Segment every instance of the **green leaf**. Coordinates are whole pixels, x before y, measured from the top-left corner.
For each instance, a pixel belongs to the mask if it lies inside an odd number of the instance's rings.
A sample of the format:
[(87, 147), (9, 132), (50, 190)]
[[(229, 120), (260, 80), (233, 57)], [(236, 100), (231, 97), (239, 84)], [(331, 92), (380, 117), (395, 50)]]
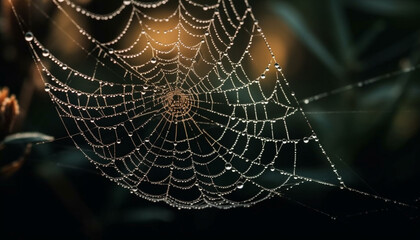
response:
[(348, 65), (354, 60), (354, 57), (351, 50), (352, 43), (351, 42), (351, 35), (348, 22), (344, 10), (343, 1), (339, 0), (329, 0), (329, 4), (331, 11), (331, 23), (333, 27), (335, 34), (332, 34), (335, 36), (337, 44), (341, 57), (342, 61)]
[(383, 15), (396, 16), (405, 16), (410, 15), (414, 16), (419, 14), (420, 9), (420, 5), (419, 1), (407, 0), (347, 0), (348, 4), (359, 8), (366, 11), (374, 13)]
[(282, 17), (285, 21), (298, 36), (302, 43), (306, 45), (310, 51), (318, 57), (330, 70), (333, 73), (340, 79), (344, 74), (344, 70), (342, 67), (334, 57), (322, 43), (318, 39), (310, 30), (304, 21), (301, 15), (295, 10), (293, 6), (283, 2), (277, 2), (273, 4), (275, 5), (274, 10), (280, 17)]
[(360, 56), (367, 48), (373, 44), (375, 40), (380, 34), (382, 32), (386, 29), (386, 26), (383, 20), (376, 20), (372, 25), (368, 27), (364, 34), (361, 36), (355, 45), (353, 50), (355, 56), (360, 57)]
[(5, 144), (21, 144), (36, 143), (53, 141), (54, 137), (40, 133), (36, 132), (26, 132), (24, 133), (18, 133), (7, 136), (2, 143)]

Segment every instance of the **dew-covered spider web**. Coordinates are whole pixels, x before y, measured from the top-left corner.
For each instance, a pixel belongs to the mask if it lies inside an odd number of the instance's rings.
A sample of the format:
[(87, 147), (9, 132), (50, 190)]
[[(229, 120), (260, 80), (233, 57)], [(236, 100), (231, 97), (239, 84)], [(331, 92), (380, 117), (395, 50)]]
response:
[[(312, 184), (340, 189), (360, 195), (385, 201), (389, 199), (363, 192), (346, 186), (332, 159), (326, 153), (300, 106), (247, 0), (210, 0), (115, 1), (114, 8), (105, 13), (99, 2), (96, 6), (80, 5), (70, 0), (52, 0), (47, 7), (41, 7), (34, 0), (32, 8), (51, 21), (51, 27), (59, 30), (57, 42), (42, 42), (15, 11), (45, 85), (45, 90), (51, 98), (69, 136), (77, 147), (102, 175), (140, 197), (153, 201), (162, 201), (179, 208), (198, 209), (210, 207), (227, 208), (252, 205), (274, 196), (287, 197), (288, 192)], [(70, 54), (63, 54), (60, 42), (62, 38), (70, 39)], [(328, 173), (321, 176), (307, 171), (308, 168), (323, 169)], [(64, 25), (50, 17), (56, 14), (69, 23)], [(84, 56), (75, 61), (71, 54)], [(406, 204), (392, 201), (400, 206)]]

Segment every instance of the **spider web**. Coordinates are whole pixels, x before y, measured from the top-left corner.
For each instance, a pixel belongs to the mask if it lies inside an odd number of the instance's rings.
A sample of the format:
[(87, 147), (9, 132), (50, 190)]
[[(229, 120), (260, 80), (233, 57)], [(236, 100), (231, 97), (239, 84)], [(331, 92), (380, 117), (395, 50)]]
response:
[[(50, 96), (69, 136), (77, 147), (102, 175), (140, 197), (153, 201), (163, 201), (178, 208), (197, 209), (209, 207), (227, 208), (252, 205), (273, 196), (286, 197), (287, 192), (307, 184), (335, 187), (388, 201), (388, 199), (347, 187), (332, 161), (324, 150), (298, 102), (247, 0), (240, 1), (226, 0), (201, 1), (183, 0), (149, 2), (135, 1), (122, 1), (109, 13), (97, 13), (69, 0), (52, 0), (51, 4), (61, 16), (70, 22), (78, 36), (74, 36), (56, 22), (35, 3), (34, 8), (51, 20), (53, 26), (72, 41), (77, 53), (85, 56), (83, 63), (61, 58), (58, 47), (47, 48), (28, 28), (25, 36), (45, 83), (45, 90)], [(329, 174), (320, 175), (306, 171), (310, 168), (328, 169)], [(94, 31), (77, 20), (82, 18), (100, 30)]]

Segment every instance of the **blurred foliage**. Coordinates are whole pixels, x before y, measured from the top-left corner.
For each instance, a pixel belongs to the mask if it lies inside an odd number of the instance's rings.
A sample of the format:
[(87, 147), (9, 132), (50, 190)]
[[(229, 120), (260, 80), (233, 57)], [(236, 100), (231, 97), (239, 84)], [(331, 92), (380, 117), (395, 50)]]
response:
[[(418, 185), (419, 181), (420, 105), (420, 74), (418, 70), (389, 76), (385, 74), (418, 65), (420, 50), (420, 2), (415, 0), (252, 0), (251, 4), (276, 54), (282, 57), (281, 64), (299, 100), (321, 93), (328, 93), (337, 88), (376, 77), (384, 79), (374, 84), (358, 87), (311, 103), (303, 107), (327, 151), (337, 164), (346, 181), (350, 181), (352, 187), (414, 204), (420, 195)], [(249, 209), (188, 211), (178, 211), (163, 204), (151, 203), (131, 196), (127, 191), (106, 182), (71, 144), (49, 99), (33, 68), (30, 57), (7, 0), (3, 0), (0, 18), (0, 43), (2, 47), (0, 59), (0, 85), (9, 87), (16, 94), (21, 106), (21, 113), (16, 119), (12, 132), (41, 132), (46, 134), (8, 136), (1, 145), (8, 143), (9, 150), (3, 148), (1, 161), (9, 157), (11, 163), (23, 156), (28, 160), (10, 178), (0, 180), (0, 239), (4, 233), (7, 238), (59, 237), (99, 239), (132, 236), (182, 235), (219, 236), (223, 233), (241, 235), (264, 235), (271, 232), (280, 235), (309, 235), (347, 233), (384, 235), (418, 233), (418, 217), (410, 220), (406, 211), (389, 206), (372, 206), (373, 212), (332, 222), (312, 209), (303, 207), (293, 200), (273, 199)], [(354, 199), (346, 195), (338, 197), (334, 192), (320, 192), (315, 189), (300, 189), (301, 193), (292, 194), (313, 208), (350, 210), (354, 207)], [(48, 27), (36, 21), (36, 16), (32, 16), (34, 26), (43, 30), (45, 39), (51, 38)], [(48, 135), (52, 135), (59, 139), (50, 143), (33, 145), (30, 154), (27, 149), (28, 144), (53, 140)], [(27, 1), (13, 1), (24, 11)]]

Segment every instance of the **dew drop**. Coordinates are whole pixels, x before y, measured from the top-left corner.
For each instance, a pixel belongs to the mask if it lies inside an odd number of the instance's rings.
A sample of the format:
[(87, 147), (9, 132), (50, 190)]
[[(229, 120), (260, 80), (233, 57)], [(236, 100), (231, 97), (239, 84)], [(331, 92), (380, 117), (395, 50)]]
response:
[(25, 40), (29, 42), (32, 41), (34, 37), (32, 32), (27, 32), (25, 35)]
[(128, 132), (128, 136), (131, 137), (133, 136), (133, 132)]
[(157, 60), (154, 56), (153, 58), (150, 59), (152, 60), (150, 60), (152, 64), (154, 64), (158, 61)]
[(116, 143), (119, 144), (121, 144), (121, 139), (117, 139)]
[(265, 74), (261, 74), (261, 79), (265, 79), (266, 77), (266, 75)]
[(48, 49), (43, 49), (42, 52), (42, 56), (47, 57), (51, 54), (50, 53)]
[(113, 48), (109, 48), (108, 50), (109, 54), (114, 54), (114, 49)]
[(236, 189), (243, 189), (244, 185), (244, 183), (242, 182), (238, 182), (236, 187), (238, 188)]
[(232, 168), (232, 164), (230, 163), (226, 163), (225, 168), (227, 170), (231, 170)]
[(274, 172), (275, 170), (275, 168), (272, 164), (270, 167), (270, 171)]
[(131, 0), (124, 0), (123, 2), (124, 6), (125, 4), (126, 6), (131, 4)]

